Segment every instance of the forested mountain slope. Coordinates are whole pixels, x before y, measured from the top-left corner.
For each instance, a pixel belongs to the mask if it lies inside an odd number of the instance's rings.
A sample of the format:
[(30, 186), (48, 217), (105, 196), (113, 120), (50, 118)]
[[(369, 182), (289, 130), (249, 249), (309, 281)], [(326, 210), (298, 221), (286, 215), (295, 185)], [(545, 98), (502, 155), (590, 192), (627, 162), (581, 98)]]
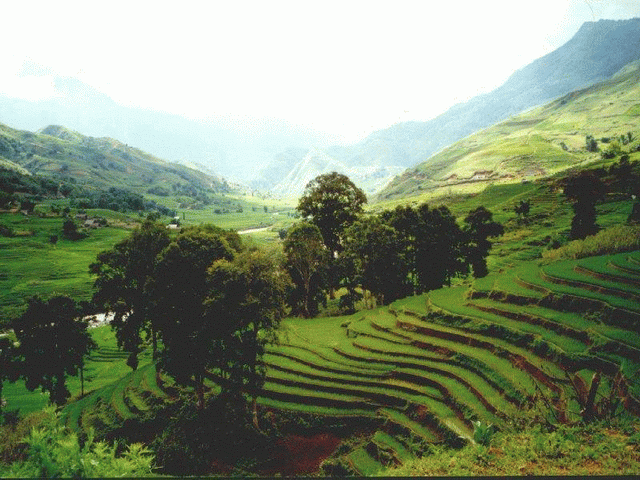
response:
[(23, 173), (28, 172), (101, 188), (120, 187), (143, 193), (151, 189), (163, 189), (167, 191), (189, 189), (209, 189), (222, 192), (228, 191), (229, 187), (223, 179), (203, 173), (179, 164), (170, 163), (113, 139), (88, 137), (62, 126), (49, 126), (40, 130), (36, 133), (14, 129), (0, 123), (0, 166), (18, 170)]

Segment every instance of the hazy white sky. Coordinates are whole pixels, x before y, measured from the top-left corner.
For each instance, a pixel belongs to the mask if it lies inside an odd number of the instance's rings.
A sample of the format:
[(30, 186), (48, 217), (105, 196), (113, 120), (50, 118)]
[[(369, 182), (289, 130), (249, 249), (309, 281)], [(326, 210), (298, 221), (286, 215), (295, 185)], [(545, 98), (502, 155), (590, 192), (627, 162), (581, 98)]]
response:
[[(217, 117), (236, 119), (270, 117), (304, 125), (352, 141), (399, 121), (428, 120), (454, 104), (499, 86), (516, 70), (567, 42), (583, 22), (602, 18), (621, 19), (640, 16), (640, 0), (490, 0), (404, 1), (400, 0), (244, 1), (59, 1), (2, 1), (2, 27), (0, 31), (0, 94), (28, 98), (44, 98), (56, 94), (52, 82), (53, 74), (75, 77), (124, 104), (162, 110), (194, 118)], [(46, 66), (39, 75), (19, 75), (25, 64)]]

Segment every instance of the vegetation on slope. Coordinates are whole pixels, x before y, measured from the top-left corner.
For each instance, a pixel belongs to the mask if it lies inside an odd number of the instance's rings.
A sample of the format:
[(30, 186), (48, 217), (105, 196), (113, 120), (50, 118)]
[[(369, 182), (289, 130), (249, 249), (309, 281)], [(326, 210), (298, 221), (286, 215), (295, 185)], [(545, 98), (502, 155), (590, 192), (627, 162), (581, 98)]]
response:
[[(511, 182), (546, 176), (574, 167), (596, 162), (615, 145), (611, 144), (631, 132), (640, 132), (637, 99), (640, 95), (640, 65), (636, 62), (627, 66), (609, 80), (569, 94), (542, 106), (518, 115), (472, 135), (451, 145), (395, 179), (377, 196), (381, 200), (386, 200), (434, 195), (441, 197), (470, 188), (483, 189), (492, 182)], [(637, 159), (637, 134), (632, 134), (632, 140), (627, 147)], [(586, 140), (589, 135), (597, 141), (596, 150), (589, 148)]]

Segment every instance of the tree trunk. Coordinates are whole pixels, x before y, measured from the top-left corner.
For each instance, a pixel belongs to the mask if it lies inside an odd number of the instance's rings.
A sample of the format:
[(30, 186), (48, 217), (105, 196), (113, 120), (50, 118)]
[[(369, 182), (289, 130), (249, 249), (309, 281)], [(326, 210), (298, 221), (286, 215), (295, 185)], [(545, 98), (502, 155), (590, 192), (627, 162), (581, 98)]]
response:
[(252, 402), (253, 422), (253, 423), (256, 429), (260, 431), (259, 425), (257, 411), (257, 399), (254, 395)]
[(305, 280), (305, 286), (304, 284), (305, 292), (304, 305), (303, 310), (303, 314), (304, 318), (310, 318), (309, 302), (310, 292), (310, 282), (307, 280)]
[(600, 383), (600, 373), (596, 371), (592, 378), (591, 385), (588, 396), (587, 401), (584, 408), (582, 412), (583, 420), (587, 422), (593, 419), (594, 413), (594, 407), (596, 394)]
[(157, 360), (157, 333), (155, 328), (154, 327), (153, 323), (151, 324), (152, 342), (152, 358), (154, 361)]
[(81, 397), (84, 397), (84, 367), (82, 364), (80, 367), (80, 372), (81, 390)]

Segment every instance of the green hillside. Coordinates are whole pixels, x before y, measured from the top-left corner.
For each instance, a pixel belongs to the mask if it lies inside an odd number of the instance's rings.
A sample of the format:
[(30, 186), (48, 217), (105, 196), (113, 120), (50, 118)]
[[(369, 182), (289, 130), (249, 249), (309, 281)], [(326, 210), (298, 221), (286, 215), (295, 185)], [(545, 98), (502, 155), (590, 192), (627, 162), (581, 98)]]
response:
[[(495, 183), (514, 183), (551, 175), (570, 168), (594, 163), (602, 159), (602, 153), (615, 146), (614, 142), (631, 131), (633, 140), (620, 148), (631, 152), (631, 159), (640, 158), (637, 148), (640, 129), (640, 63), (634, 61), (609, 80), (569, 94), (547, 104), (511, 118), (457, 142), (394, 179), (376, 198), (382, 202), (413, 198), (425, 199), (450, 196), (459, 193), (476, 193)], [(597, 143), (597, 151), (587, 151), (586, 136), (593, 136)]]
[(137, 149), (110, 138), (96, 138), (84, 136), (79, 133), (60, 126), (49, 126), (35, 133), (13, 129), (0, 123), (0, 166), (49, 177), (104, 189), (116, 186), (144, 194), (150, 190), (171, 192), (177, 189), (204, 189), (219, 192), (229, 191), (229, 187), (223, 180), (182, 165), (169, 163)]

